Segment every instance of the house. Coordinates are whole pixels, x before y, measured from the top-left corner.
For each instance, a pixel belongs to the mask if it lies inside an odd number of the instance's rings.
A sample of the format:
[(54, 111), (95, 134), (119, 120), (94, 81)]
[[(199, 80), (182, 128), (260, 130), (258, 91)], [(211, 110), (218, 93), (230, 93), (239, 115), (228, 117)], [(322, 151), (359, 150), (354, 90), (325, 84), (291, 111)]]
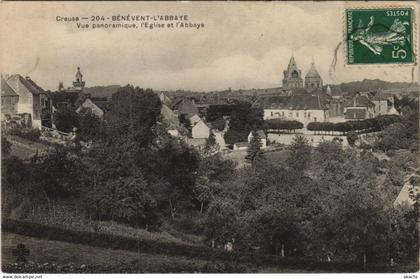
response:
[(370, 99), (373, 103), (375, 107), (374, 108), (374, 112), (375, 116), (384, 115), (388, 115), (392, 114), (395, 115), (399, 115), (398, 111), (395, 109), (394, 104), (394, 96), (390, 96), (390, 94), (386, 94), (381, 90), (374, 92), (371, 93), (371, 97)]
[(19, 95), (7, 84), (6, 80), (2, 78), (1, 81), (1, 109), (2, 115), (7, 115), (12, 116), (17, 114), (18, 112), (18, 107)]
[(210, 134), (210, 129), (208, 125), (202, 120), (200, 120), (197, 124), (193, 126), (192, 131), (192, 138), (196, 138), (194, 139), (201, 138), (208, 138)]
[(375, 105), (367, 96), (361, 95), (359, 92), (352, 97), (347, 99), (344, 105), (344, 115), (345, 119), (350, 120), (361, 120), (369, 118), (373, 118), (375, 115)]
[(201, 118), (196, 114), (191, 117), (189, 119), (192, 127), (196, 125), (197, 123), (201, 121)]
[(178, 114), (174, 111), (167, 105), (166, 104), (162, 104), (161, 111), (162, 118), (164, 122), (168, 125), (178, 126), (179, 125), (179, 121)]
[(79, 113), (84, 109), (89, 109), (93, 114), (102, 119), (104, 114), (104, 110), (101, 109), (91, 98), (87, 97), (78, 107), (76, 110), (77, 113)]
[(239, 143), (235, 143), (233, 146), (233, 150), (248, 150), (250, 146), (251, 145), (247, 142), (237, 142)]
[[(15, 74), (10, 76), (6, 76), (1, 80), (2, 84), (2, 114), (7, 111), (9, 114), (16, 115), (26, 114), (30, 116), (30, 122), (33, 128), (41, 129), (42, 125), (41, 115), (43, 114), (43, 110), (51, 112), (51, 104), (49, 95), (29, 77), (25, 77), (25, 78), (18, 74)], [(3, 97), (5, 98), (3, 104)]]
[(177, 111), (181, 119), (182, 118), (188, 119), (191, 117), (197, 114), (198, 115), (199, 114), (199, 110), (198, 109), (195, 105), (195, 102), (196, 101), (183, 98), (177, 101), (176, 101), (172, 108), (175, 111)]
[[(261, 140), (261, 149), (263, 149), (267, 148), (267, 139), (266, 135), (263, 130), (258, 130), (257, 133)], [(248, 143), (251, 143), (251, 141), (253, 137), (253, 131), (251, 131), (248, 136)]]
[[(295, 120), (304, 124), (304, 126), (311, 122), (327, 122), (329, 117), (328, 112), (328, 103), (327, 96), (322, 94), (315, 89), (314, 94), (307, 93), (303, 94), (296, 93), (289, 96), (277, 96), (263, 97), (256, 101), (257, 104), (263, 107), (264, 111), (264, 120), (271, 119)], [(306, 91), (303, 87), (300, 91)]]

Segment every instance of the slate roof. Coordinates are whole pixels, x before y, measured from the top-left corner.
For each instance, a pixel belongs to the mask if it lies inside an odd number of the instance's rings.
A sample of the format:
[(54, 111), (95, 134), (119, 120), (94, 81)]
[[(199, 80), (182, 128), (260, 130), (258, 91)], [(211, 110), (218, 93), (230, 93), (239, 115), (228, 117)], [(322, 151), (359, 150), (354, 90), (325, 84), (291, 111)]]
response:
[(46, 92), (32, 80), (28, 77), (25, 78), (18, 74), (14, 74), (7, 78), (6, 80), (9, 86), (19, 95), (19, 84), (23, 86), (30, 92), (34, 95), (44, 94)]
[(374, 103), (370, 101), (368, 97), (364, 96), (359, 96), (357, 95), (352, 98), (348, 99), (347, 99), (344, 105), (344, 107), (373, 107), (374, 105)]
[(257, 100), (257, 103), (265, 109), (280, 109), (303, 110), (327, 110), (327, 99), (323, 96), (318, 95), (314, 95), (307, 93), (308, 94), (303, 94), (287, 96), (278, 96), (262, 97)]
[(2, 78), (1, 81), (1, 96), (20, 96), (8, 85), (6, 80)]
[(320, 78), (320, 76), (318, 72), (315, 67), (314, 63), (312, 63), (310, 68), (308, 72), (305, 77), (308, 78)]
[(356, 108), (352, 109), (347, 109), (345, 113), (345, 119), (365, 119), (366, 115), (366, 109), (362, 108)]

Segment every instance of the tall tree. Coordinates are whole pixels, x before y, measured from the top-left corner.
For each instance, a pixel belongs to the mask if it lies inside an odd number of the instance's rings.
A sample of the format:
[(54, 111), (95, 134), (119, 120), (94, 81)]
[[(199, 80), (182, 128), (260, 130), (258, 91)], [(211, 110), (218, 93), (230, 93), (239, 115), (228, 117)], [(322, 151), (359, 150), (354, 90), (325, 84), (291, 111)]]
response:
[(261, 149), (262, 143), (261, 138), (256, 130), (253, 130), (251, 134), (252, 139), (251, 137), (250, 145), (249, 149), (248, 149), (246, 158), (251, 164), (251, 165), (255, 167), (265, 159), (263, 151)]
[(114, 136), (123, 136), (127, 141), (127, 136), (141, 147), (145, 147), (152, 143), (155, 138), (152, 128), (156, 123), (160, 116), (161, 104), (159, 97), (150, 89), (143, 90), (145, 89), (129, 85), (120, 88), (116, 93), (112, 95), (111, 108), (108, 120), (114, 132)]
[(214, 131), (210, 131), (209, 137), (206, 139), (204, 148), (203, 150), (204, 156), (208, 156), (213, 154), (217, 152), (218, 151), (220, 147), (218, 143), (217, 144), (215, 136), (213, 132)]
[(288, 157), (287, 159), (287, 163), (290, 169), (297, 171), (301, 171), (305, 170), (308, 166), (310, 162), (311, 154), (311, 147), (309, 144), (308, 140), (303, 136), (298, 135), (294, 138), (292, 143), (289, 148), (290, 152)]

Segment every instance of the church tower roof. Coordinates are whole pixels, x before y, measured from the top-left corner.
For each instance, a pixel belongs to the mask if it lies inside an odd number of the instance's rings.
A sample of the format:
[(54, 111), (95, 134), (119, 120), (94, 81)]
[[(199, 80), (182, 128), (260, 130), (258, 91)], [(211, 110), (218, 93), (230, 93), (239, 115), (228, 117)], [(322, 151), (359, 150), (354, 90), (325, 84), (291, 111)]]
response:
[(76, 81), (80, 81), (81, 83), (83, 76), (80, 71), (80, 67), (77, 67), (77, 71), (75, 77), (76, 77)]
[(83, 89), (85, 85), (85, 81), (83, 81), (83, 76), (80, 70), (80, 67), (77, 67), (77, 71), (75, 77), (75, 81), (73, 81), (73, 87), (78, 90), (82, 90)]
[(287, 70), (283, 71), (284, 76), (283, 81), (283, 88), (286, 89), (292, 89), (303, 88), (303, 81), (301, 75), (301, 70), (298, 69), (294, 56), (292, 55), (289, 62), (287, 69)]
[(320, 76), (318, 72), (315, 67), (315, 63), (313, 62), (312, 62), (311, 66), (308, 72), (305, 77), (321, 78), (320, 77)]
[(288, 67), (288, 71), (290, 72), (292, 70), (297, 70), (298, 68), (293, 55), (292, 55), (289, 62)]

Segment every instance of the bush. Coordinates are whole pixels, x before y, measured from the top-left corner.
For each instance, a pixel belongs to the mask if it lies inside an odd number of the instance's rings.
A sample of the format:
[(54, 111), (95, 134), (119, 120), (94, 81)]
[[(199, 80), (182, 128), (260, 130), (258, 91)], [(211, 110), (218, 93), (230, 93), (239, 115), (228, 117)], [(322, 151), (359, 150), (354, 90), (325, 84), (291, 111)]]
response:
[(11, 151), (11, 146), (12, 144), (5, 138), (7, 137), (2, 136), (1, 139), (1, 153), (2, 155), (6, 155), (10, 153)]
[(349, 144), (349, 145), (353, 146), (358, 138), (358, 136), (356, 132), (352, 131), (348, 133), (347, 136), (347, 140)]
[(32, 141), (39, 141), (40, 136), (41, 134), (40, 130), (31, 128), (30, 128), (15, 127), (10, 130), (10, 134), (13, 135), (18, 136), (25, 139)]
[(283, 130), (292, 130), (301, 129), (303, 128), (303, 124), (301, 122), (293, 120), (292, 120), (271, 119), (268, 120), (265, 120), (263, 124), (264, 129)]
[(307, 129), (311, 131), (335, 131), (345, 133), (352, 131), (380, 131), (384, 129), (390, 125), (395, 123), (399, 121), (400, 117), (396, 115), (384, 115), (374, 118), (366, 119), (358, 121), (349, 121), (337, 123), (325, 122), (312, 122), (307, 124)]

